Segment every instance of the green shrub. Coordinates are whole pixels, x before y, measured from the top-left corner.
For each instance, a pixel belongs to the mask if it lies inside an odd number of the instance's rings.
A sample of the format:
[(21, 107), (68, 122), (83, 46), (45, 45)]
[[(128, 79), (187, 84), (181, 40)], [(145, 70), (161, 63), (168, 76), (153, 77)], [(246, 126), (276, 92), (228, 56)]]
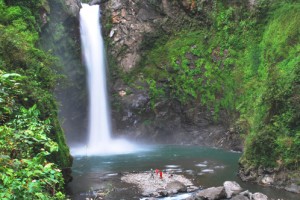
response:
[(61, 169), (71, 166), (72, 160), (57, 118), (57, 107), (53, 93), (57, 81), (60, 76), (55, 73), (58, 66), (55, 58), (48, 52), (43, 51), (36, 46), (39, 40), (39, 9), (41, 4), (47, 1), (32, 1), (0, 1), (0, 115), (0, 199), (63, 199), (65, 198), (62, 192), (64, 181), (62, 177)]
[(29, 109), (21, 108), (19, 115), (9, 123), (4, 126), (0, 126), (0, 149), (1, 153), (0, 158), (0, 183), (0, 195), (1, 199), (64, 199), (64, 196), (61, 192), (63, 185), (63, 180), (61, 170), (54, 164), (47, 161), (48, 156), (52, 153), (58, 151), (58, 145), (46, 136), (51, 129), (50, 120), (42, 121), (38, 119), (39, 112), (34, 105), (33, 107)]

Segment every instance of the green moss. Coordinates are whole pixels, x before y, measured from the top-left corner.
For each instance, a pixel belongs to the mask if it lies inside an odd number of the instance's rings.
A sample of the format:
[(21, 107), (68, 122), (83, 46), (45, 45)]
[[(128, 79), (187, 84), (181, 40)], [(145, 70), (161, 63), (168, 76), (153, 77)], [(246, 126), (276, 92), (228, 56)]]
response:
[[(283, 4), (282, 7), (275, 10), (270, 19), (270, 21), (263, 34), (262, 40), (260, 43), (261, 52), (260, 57), (261, 62), (258, 68), (259, 81), (261, 81), (260, 88), (257, 92), (256, 98), (252, 104), (255, 108), (255, 114), (246, 114), (253, 119), (252, 130), (251, 136), (247, 140), (245, 153), (243, 156), (250, 162), (254, 162), (258, 164), (269, 165), (273, 166), (279, 163), (293, 169), (298, 168), (299, 162), (299, 157), (297, 152), (299, 151), (299, 139), (297, 134), (299, 131), (299, 127), (295, 121), (299, 121), (299, 112), (296, 108), (295, 100), (299, 95), (299, 80), (299, 66), (300, 62), (299, 51), (300, 53), (299, 44), (300, 40), (299, 36), (300, 26), (299, 18), (300, 4)], [(273, 139), (263, 145), (257, 145), (257, 142), (267, 140), (270, 135)], [(273, 147), (266, 151), (265, 148)]]

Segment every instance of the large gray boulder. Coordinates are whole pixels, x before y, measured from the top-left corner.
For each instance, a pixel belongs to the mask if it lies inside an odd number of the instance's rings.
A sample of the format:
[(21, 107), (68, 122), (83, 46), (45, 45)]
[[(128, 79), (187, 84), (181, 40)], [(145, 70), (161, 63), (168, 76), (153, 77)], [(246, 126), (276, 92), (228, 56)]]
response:
[(174, 181), (169, 183), (166, 185), (166, 190), (169, 192), (176, 193), (181, 192), (185, 192), (187, 191), (187, 187), (182, 183), (178, 181)]
[(226, 194), (225, 190), (223, 186), (220, 187), (213, 187), (202, 190), (196, 193), (195, 195), (197, 199), (216, 200), (221, 199), (223, 198), (226, 198)]
[(223, 183), (223, 187), (224, 186), (227, 197), (227, 198), (231, 198), (233, 194), (238, 194), (242, 189), (241, 187), (237, 182), (233, 181), (226, 181)]

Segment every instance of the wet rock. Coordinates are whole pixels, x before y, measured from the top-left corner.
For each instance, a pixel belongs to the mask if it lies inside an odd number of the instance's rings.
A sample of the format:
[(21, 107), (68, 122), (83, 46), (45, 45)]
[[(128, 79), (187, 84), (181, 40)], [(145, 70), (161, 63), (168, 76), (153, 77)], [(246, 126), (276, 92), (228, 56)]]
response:
[(131, 107), (132, 106), (134, 108), (138, 108), (142, 107), (147, 104), (149, 100), (149, 96), (146, 95), (146, 94), (140, 93), (142, 94), (137, 94), (133, 100), (132, 101)]
[(150, 197), (151, 196), (151, 192), (146, 191), (141, 194), (143, 197)]
[(241, 195), (236, 195), (238, 196), (234, 196), (234, 197), (230, 199), (233, 200), (249, 200), (249, 198), (245, 196)]
[(252, 200), (268, 200), (268, 197), (265, 195), (261, 193), (257, 192), (258, 193), (254, 193), (252, 196)]
[(160, 196), (164, 197), (168, 196), (168, 191), (166, 190), (159, 190), (158, 192)]
[(233, 181), (225, 181), (223, 185), (224, 186), (227, 197), (227, 198), (231, 198), (233, 194), (238, 194), (242, 189), (241, 187), (237, 182)]
[(156, 11), (152, 9), (152, 10), (148, 8), (149, 9), (143, 8), (141, 8), (138, 13), (137, 16), (138, 19), (142, 21), (152, 20), (156, 18), (157, 18), (158, 15)]
[(271, 177), (267, 175), (265, 176), (261, 179), (261, 184), (266, 185), (270, 185), (274, 183), (274, 179)]
[(178, 181), (174, 181), (169, 183), (168, 183), (166, 187), (167, 192), (168, 191), (172, 191), (174, 193), (182, 192), (186, 192), (187, 191), (187, 187), (182, 183)]
[(157, 197), (155, 198), (161, 197), (160, 193), (158, 192), (154, 192), (150, 195), (153, 197)]
[(203, 198), (209, 200), (216, 200), (224, 198), (226, 198), (226, 194), (225, 190), (223, 186), (219, 187), (213, 187), (202, 190), (196, 193), (196, 198), (201, 198), (199, 199)]
[(285, 187), (285, 190), (290, 191), (288, 192), (300, 193), (300, 186), (293, 183), (293, 184), (288, 185), (290, 186)]
[(199, 187), (193, 186), (189, 186), (188, 185), (187, 190), (188, 193), (193, 192), (199, 189)]
[(241, 195), (247, 197), (249, 199), (253, 198), (252, 197), (252, 193), (247, 190), (245, 191), (240, 193), (239, 195)]
[(242, 180), (243, 181), (247, 182), (248, 181), (256, 181), (257, 177), (257, 174), (255, 170), (251, 168), (249, 168), (247, 169), (242, 167), (242, 168), (239, 169), (239, 176)]
[(81, 5), (78, 0), (66, 0), (65, 3), (65, 4), (67, 8), (68, 14), (70, 14), (72, 16), (77, 17), (79, 16), (79, 12), (81, 7)]

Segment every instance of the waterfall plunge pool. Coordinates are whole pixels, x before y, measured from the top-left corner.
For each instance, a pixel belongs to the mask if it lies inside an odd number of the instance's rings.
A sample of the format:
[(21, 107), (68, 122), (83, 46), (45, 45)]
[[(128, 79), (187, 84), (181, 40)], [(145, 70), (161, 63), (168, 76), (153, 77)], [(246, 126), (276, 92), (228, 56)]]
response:
[(144, 172), (153, 169), (158, 169), (166, 171), (171, 171), (176, 174), (182, 174), (191, 180), (195, 186), (200, 186), (204, 188), (223, 185), (223, 182), (227, 180), (238, 182), (244, 189), (253, 192), (261, 192), (267, 195), (271, 198), (289, 200), (298, 198), (299, 196), (295, 194), (269, 187), (265, 187), (255, 184), (242, 182), (237, 176), (238, 166), (238, 160), (241, 154), (224, 150), (206, 147), (196, 146), (162, 145), (157, 146), (145, 146), (146, 150), (128, 154), (100, 156), (75, 156), (73, 166), (73, 182), (69, 183), (67, 192), (71, 195), (72, 199), (79, 200), (85, 199), (91, 195), (91, 191), (107, 188), (111, 188), (111, 191), (105, 199), (117, 200), (122, 199), (126, 200), (141, 199), (141, 193), (136, 186), (121, 181), (122, 174), (129, 172)]

